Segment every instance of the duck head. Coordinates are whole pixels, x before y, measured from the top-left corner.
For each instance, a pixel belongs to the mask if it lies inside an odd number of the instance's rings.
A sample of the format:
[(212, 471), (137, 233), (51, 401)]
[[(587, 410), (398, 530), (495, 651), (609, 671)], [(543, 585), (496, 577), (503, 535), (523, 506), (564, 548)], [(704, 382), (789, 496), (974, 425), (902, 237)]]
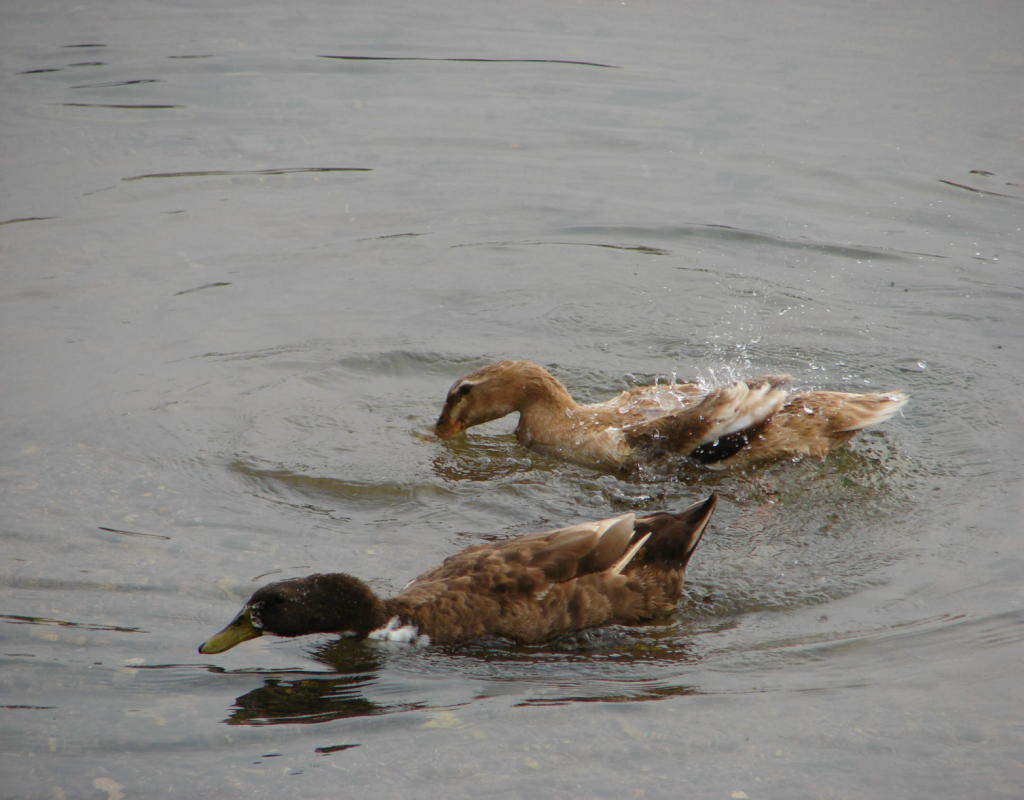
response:
[(449, 438), (470, 427), (500, 418), (516, 410), (516, 392), (508, 377), (509, 370), (503, 367), (513, 362), (499, 362), (479, 369), (456, 380), (448, 392), (445, 403), (435, 427), (435, 433), (440, 439)]
[(200, 645), (199, 653), (214, 654), (224, 652), (243, 642), (267, 633), (285, 637), (292, 637), (314, 633), (336, 633), (353, 635), (362, 638), (385, 622), (383, 604), (366, 584), (349, 574), (320, 574), (268, 584), (255, 592), (232, 622)]
[(543, 368), (526, 361), (499, 361), (480, 368), (455, 381), (447, 395), (445, 403), (435, 427), (435, 434), (442, 439), (449, 438), (470, 427), (501, 418), (515, 411), (520, 411), (536, 402), (556, 398), (559, 403), (572, 404), (572, 400), (560, 383)]

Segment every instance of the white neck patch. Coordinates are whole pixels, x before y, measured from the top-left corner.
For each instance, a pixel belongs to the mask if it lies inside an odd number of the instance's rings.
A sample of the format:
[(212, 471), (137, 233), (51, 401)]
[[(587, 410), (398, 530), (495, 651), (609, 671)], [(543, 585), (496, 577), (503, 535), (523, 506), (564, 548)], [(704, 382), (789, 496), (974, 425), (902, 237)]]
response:
[(368, 633), (367, 638), (376, 640), (409, 643), (420, 646), (424, 646), (430, 643), (430, 637), (426, 635), (419, 635), (418, 627), (412, 624), (403, 624), (398, 616), (393, 616), (386, 625)]

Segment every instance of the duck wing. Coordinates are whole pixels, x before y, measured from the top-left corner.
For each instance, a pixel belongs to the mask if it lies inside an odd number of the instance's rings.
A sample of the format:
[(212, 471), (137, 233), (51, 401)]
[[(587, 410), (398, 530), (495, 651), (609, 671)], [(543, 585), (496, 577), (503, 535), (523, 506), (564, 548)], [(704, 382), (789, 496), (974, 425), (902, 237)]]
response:
[(529, 595), (552, 583), (568, 581), (593, 572), (600, 572), (610, 568), (628, 551), (635, 532), (635, 514), (628, 514), (560, 529), (529, 534), (506, 542), (473, 546), (451, 556), (436, 567), (418, 577), (403, 590), (402, 596), (416, 592), (456, 585), (480, 594), (495, 592)]
[(539, 643), (559, 634), (616, 621), (627, 623), (648, 619), (671, 608), (678, 600), (685, 566), (714, 509), (714, 496), (679, 514), (657, 514), (637, 519), (633, 513), (568, 528), (528, 535), (502, 543), (469, 547), (415, 580), (394, 599), (385, 603), (389, 613), (411, 623), (437, 643), (451, 644), (485, 636), (500, 636), (527, 643)]
[(702, 446), (713, 443), (728, 436), (755, 428), (781, 408), (786, 399), (785, 385), (790, 381), (790, 376), (764, 376), (712, 388), (700, 402), (690, 407), (649, 420), (634, 423), (621, 428), (628, 446), (656, 455), (667, 453), (688, 454)]

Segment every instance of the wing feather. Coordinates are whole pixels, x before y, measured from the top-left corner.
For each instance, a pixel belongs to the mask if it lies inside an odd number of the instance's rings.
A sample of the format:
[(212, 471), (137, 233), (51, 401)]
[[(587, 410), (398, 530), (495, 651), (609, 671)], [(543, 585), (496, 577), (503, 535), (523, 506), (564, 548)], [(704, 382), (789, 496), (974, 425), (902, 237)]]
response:
[(623, 428), (623, 433), (629, 445), (659, 452), (676, 452), (686, 454), (704, 444), (708, 444), (728, 435), (755, 427), (779, 410), (786, 398), (785, 384), (790, 380), (788, 376), (764, 376), (759, 378), (736, 382), (711, 389), (701, 402), (683, 410), (650, 420), (632, 424)]
[(604, 571), (615, 565), (629, 548), (634, 535), (635, 514), (629, 514), (561, 529), (530, 534), (497, 545), (489, 544), (473, 546), (451, 556), (435, 568), (419, 576), (406, 587), (402, 594), (427, 590), (430, 584), (456, 579), (469, 581), (480, 591), (522, 592), (528, 594), (539, 590), (543, 585), (571, 580), (591, 573)]

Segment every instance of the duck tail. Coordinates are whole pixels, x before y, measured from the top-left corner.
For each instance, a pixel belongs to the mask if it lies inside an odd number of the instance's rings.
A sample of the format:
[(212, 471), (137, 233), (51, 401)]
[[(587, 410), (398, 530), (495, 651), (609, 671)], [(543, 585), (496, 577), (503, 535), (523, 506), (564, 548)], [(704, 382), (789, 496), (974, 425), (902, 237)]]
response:
[(884, 394), (848, 394), (834, 412), (833, 420), (834, 430), (840, 433), (853, 432), (890, 420), (910, 399), (905, 393), (896, 391)]
[(679, 513), (661, 512), (638, 518), (635, 524), (637, 533), (645, 533), (649, 537), (634, 559), (634, 563), (654, 563), (679, 569), (685, 567), (701, 540), (717, 504), (717, 495), (711, 494), (707, 499), (696, 503)]

